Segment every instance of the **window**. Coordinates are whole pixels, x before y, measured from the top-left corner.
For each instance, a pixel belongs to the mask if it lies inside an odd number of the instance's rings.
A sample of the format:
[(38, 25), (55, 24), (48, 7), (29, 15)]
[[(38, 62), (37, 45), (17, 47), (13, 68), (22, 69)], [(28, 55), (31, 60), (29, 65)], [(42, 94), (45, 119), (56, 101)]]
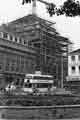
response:
[(8, 33), (3, 33), (3, 38), (8, 38)]
[(78, 59), (80, 62), (80, 56), (79, 54)]
[(17, 37), (15, 37), (15, 42), (17, 42)]
[(0, 70), (4, 69), (3, 68), (4, 61), (4, 57), (3, 53), (0, 53)]
[(80, 65), (79, 67), (79, 74), (80, 72)]
[(39, 83), (38, 85), (37, 83), (37, 88), (48, 88), (49, 84), (50, 83)]
[(29, 44), (27, 45), (32, 46), (32, 43), (30, 42), (27, 43)]
[(25, 83), (25, 85), (24, 86), (28, 88), (32, 88), (32, 84), (30, 83)]
[(10, 70), (10, 60), (8, 55), (6, 58), (6, 61), (5, 70), (8, 71)]
[(0, 70), (2, 70), (2, 66), (4, 65), (0, 64)]
[(15, 55), (13, 59), (12, 57), (11, 64), (11, 71), (15, 71), (16, 64)]
[(72, 61), (74, 61), (75, 60), (75, 56), (71, 56)]
[(20, 71), (23, 72), (24, 72), (25, 63), (24, 59), (25, 58), (21, 56), (21, 57), (20, 61), (21, 59), (20, 64)]
[(22, 38), (22, 43), (24, 46), (24, 40)]
[(20, 61), (20, 57), (18, 55), (17, 58), (16, 63), (17, 61), (16, 65), (17, 63), (16, 68), (16, 72), (19, 72)]
[(0, 31), (0, 37), (2, 37), (2, 33)]
[(19, 42), (20, 43), (22, 43), (22, 39), (20, 37)]
[(28, 72), (28, 64), (29, 62), (26, 57), (25, 66), (25, 71)]
[(27, 44), (27, 41), (25, 40), (24, 39), (24, 44), (28, 45)]
[(75, 71), (75, 66), (72, 66), (72, 73), (76, 72)]
[(13, 41), (13, 36), (11, 35), (9, 35), (11, 41), (12, 39)]
[(40, 48), (40, 43), (36, 43), (35, 42), (34, 47)]
[(26, 41), (24, 39), (24, 44), (26, 44)]
[(10, 67), (9, 69), (10, 64), (7, 62), (5, 69), (7, 71), (9, 71)]

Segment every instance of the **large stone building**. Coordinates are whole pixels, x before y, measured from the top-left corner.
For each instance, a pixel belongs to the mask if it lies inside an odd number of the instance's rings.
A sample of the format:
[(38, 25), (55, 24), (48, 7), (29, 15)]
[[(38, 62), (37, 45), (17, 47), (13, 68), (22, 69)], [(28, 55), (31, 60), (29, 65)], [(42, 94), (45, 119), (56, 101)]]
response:
[[(59, 80), (59, 85), (60, 87), (60, 81), (64, 75), (65, 77), (67, 74), (67, 67), (65, 67), (64, 62), (65, 64), (67, 63), (67, 59), (68, 45), (70, 43), (68, 39), (61, 36), (56, 31), (54, 27), (54, 23), (47, 21), (38, 17), (34, 15), (29, 15), (11, 22), (7, 24), (2, 24), (4, 25), (0, 26), (0, 86), (4, 87), (6, 83), (11, 81), (14, 80), (18, 79), (19, 81), (23, 79), (25, 74), (28, 73), (32, 73), (36, 70), (41, 70), (43, 74), (44, 73), (48, 74), (52, 74), (56, 80)], [(63, 67), (65, 72), (62, 71), (62, 65)], [(62, 73), (64, 73), (64, 74), (62, 77)], [(65, 57), (62, 55), (65, 54)]]
[(80, 49), (76, 49), (78, 50), (75, 50), (69, 53), (68, 58), (68, 81), (75, 81), (79, 80), (80, 82)]
[[(36, 53), (35, 49), (31, 48), (33, 47), (28, 47), (27, 43), (25, 46), (23, 42), (25, 41), (21, 41), (22, 39), (13, 35), (14, 34), (10, 34), (8, 31), (8, 33), (4, 31), (1, 31), (0, 34), (0, 81), (1, 83), (0, 85), (2, 86), (4, 85), (4, 83), (3, 82), (7, 82), (11, 82), (13, 80), (20, 79), (24, 78), (24, 75), (25, 73), (34, 71), (33, 68), (34, 70), (35, 61)], [(2, 84), (3, 84), (3, 85), (1, 85)]]
[(76, 49), (78, 50), (74, 50), (68, 54), (68, 74), (65, 86), (68, 90), (70, 90), (75, 93), (80, 95), (80, 49)]

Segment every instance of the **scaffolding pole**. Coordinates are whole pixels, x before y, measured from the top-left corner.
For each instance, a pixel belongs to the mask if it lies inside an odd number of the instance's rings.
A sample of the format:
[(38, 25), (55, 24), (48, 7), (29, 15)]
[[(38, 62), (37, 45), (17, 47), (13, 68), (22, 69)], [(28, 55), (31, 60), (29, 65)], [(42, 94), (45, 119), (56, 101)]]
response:
[(61, 88), (63, 88), (63, 80), (64, 82), (63, 73), (64, 75), (63, 66), (63, 55), (61, 55)]

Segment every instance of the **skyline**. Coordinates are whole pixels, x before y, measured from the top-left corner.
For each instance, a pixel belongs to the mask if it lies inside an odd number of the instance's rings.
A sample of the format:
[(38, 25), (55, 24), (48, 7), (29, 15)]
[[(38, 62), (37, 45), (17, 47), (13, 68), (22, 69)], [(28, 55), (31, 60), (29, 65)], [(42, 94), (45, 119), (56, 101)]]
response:
[[(57, 31), (57, 32), (61, 33), (59, 34), (70, 39), (75, 45), (74, 47), (76, 48), (74, 49), (79, 48), (80, 48), (80, 32), (79, 34), (80, 28), (80, 17), (66, 17), (62, 15), (60, 16), (53, 15), (53, 17), (50, 17), (46, 10), (45, 6), (42, 4), (38, 2), (37, 1), (37, 6), (36, 13), (38, 16), (47, 20), (49, 20), (53, 22), (56, 22), (55, 27)], [(29, 14), (33, 13), (32, 12), (31, 4), (26, 5), (25, 3), (25, 5), (21, 5), (21, 0), (12, 0), (14, 1), (9, 0), (5, 1), (6, 0), (0, 0), (0, 24), (5, 23), (9, 23), (7, 22), (14, 21), (16, 19), (26, 16)], [(65, 0), (54, 0), (54, 4), (55, 2), (57, 5), (57, 6), (62, 4)], [(53, 0), (49, 0), (52, 1), (53, 1)]]

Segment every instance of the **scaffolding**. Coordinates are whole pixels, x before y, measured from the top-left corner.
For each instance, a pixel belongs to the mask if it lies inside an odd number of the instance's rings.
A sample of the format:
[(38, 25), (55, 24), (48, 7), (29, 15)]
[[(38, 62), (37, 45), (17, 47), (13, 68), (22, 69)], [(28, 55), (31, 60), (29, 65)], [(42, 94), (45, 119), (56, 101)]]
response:
[(62, 83), (64, 82), (65, 78), (67, 75), (68, 70), (67, 66), (68, 60), (68, 46), (70, 43), (70, 41), (66, 38), (59, 35), (59, 34), (54, 27), (54, 23), (50, 21), (46, 20), (43, 19), (34, 15), (29, 15), (22, 18), (21, 18), (12, 22), (7, 26), (9, 27), (10, 25), (10, 31), (11, 31), (25, 40), (26, 44), (24, 45), (30, 48), (32, 47), (35, 51), (36, 49), (36, 57), (35, 70), (40, 70), (41, 72), (45, 74), (49, 74), (53, 75), (55, 80), (58, 81), (59, 86), (62, 86), (63, 88), (63, 84)]
[(68, 47), (69, 41), (67, 38), (62, 37), (57, 33), (55, 29), (50, 26), (50, 22), (49, 25), (47, 21), (44, 22), (42, 19), (40, 19), (37, 26), (39, 26), (36, 29), (37, 32), (38, 30), (39, 36), (38, 41), (34, 41), (32, 42), (33, 46), (37, 48), (37, 60), (36, 64), (38, 69), (39, 70), (43, 73), (49, 74), (53, 75), (56, 81), (59, 81), (60, 79), (60, 83), (58, 84), (62, 84), (58, 86), (64, 87), (63, 86), (63, 82), (65, 78), (66, 75), (67, 77), (67, 66), (66, 67), (65, 72), (64, 69), (64, 62), (67, 65), (67, 60)]

